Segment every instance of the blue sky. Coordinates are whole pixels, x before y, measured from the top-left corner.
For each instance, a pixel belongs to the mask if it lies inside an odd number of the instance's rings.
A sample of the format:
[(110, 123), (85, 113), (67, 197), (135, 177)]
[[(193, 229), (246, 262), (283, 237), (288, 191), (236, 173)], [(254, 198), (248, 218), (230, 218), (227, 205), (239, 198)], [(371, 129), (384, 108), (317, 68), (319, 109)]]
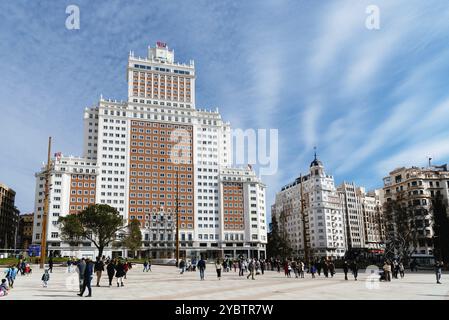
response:
[[(371, 188), (381, 187), (383, 176), (396, 167), (404, 165), (425, 165), (429, 154), (440, 164), (449, 160), (449, 6), (442, 1), (222, 1), (17, 1), (1, 1), (0, 9), (0, 180), (17, 191), (16, 204), (22, 212), (32, 212), (34, 197), (34, 174), (45, 160), (47, 139), (50, 134), (54, 139), (53, 150), (78, 156), (82, 150), (82, 117), (84, 108), (96, 104), (101, 94), (110, 98), (126, 100), (126, 67), (128, 51), (144, 56), (148, 45), (162, 40), (175, 50), (176, 60), (186, 62), (194, 58), (197, 71), (197, 108), (219, 108), (225, 120), (229, 120), (234, 128), (279, 128), (279, 168), (276, 175), (263, 177), (268, 186), (268, 206), (273, 202), (275, 193), (280, 187), (306, 171), (313, 157), (313, 146), (317, 145), (319, 156), (338, 184), (344, 180)], [(81, 15), (80, 31), (65, 29), (66, 7), (71, 4), (79, 5)], [(380, 30), (369, 30), (365, 27), (366, 7), (373, 4), (380, 8)]]

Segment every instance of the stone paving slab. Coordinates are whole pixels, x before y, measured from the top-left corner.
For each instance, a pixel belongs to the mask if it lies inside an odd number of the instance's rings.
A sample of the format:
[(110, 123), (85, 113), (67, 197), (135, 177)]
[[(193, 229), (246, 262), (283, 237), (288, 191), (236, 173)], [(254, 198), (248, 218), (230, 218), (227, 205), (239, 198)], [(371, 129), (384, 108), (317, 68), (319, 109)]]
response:
[[(14, 287), (10, 292), (8, 296), (0, 298), (0, 300), (86, 300), (90, 299), (113, 300), (142, 300), (153, 299), (172, 300), (176, 299), (197, 300), (230, 300), (251, 299), (262, 300), (271, 299), (292, 300), (308, 299), (315, 300), (320, 299), (343, 300), (347, 299), (368, 300), (388, 299), (392, 300), (403, 299), (407, 300), (426, 299), (449, 299), (449, 274), (443, 274), (442, 280), (443, 284), (436, 284), (435, 275), (430, 272), (407, 273), (404, 279), (394, 279), (390, 282), (370, 281), (370, 277), (361, 270), (357, 282), (350, 275), (350, 280), (345, 281), (342, 272), (338, 272), (333, 278), (327, 278), (323, 276), (312, 279), (310, 274), (306, 274), (304, 279), (286, 278), (282, 272), (268, 271), (253, 280), (238, 276), (238, 272), (223, 272), (221, 281), (217, 279), (213, 265), (208, 266), (206, 270), (206, 280), (200, 281), (198, 272), (185, 272), (182, 276), (174, 266), (152, 266), (153, 271), (143, 273), (140, 265), (134, 266), (128, 273), (124, 287), (117, 288), (114, 277), (113, 286), (109, 287), (106, 273), (102, 274), (101, 287), (93, 287), (93, 298), (78, 297), (78, 273), (68, 273), (65, 267), (54, 267), (47, 289), (42, 287), (41, 278), (43, 272), (35, 264), (32, 275), (26, 276), (18, 275)], [(91, 284), (96, 285), (95, 276)]]

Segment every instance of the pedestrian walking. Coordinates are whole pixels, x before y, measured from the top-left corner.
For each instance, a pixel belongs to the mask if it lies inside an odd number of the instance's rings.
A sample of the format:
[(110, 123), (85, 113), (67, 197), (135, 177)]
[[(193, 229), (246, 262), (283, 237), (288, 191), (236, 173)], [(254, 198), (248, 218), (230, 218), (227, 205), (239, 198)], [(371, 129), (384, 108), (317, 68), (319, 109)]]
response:
[(328, 261), (324, 261), (323, 266), (323, 272), (326, 278), (328, 278), (329, 270)]
[(6, 272), (6, 276), (5, 276), (8, 282), (8, 286), (11, 288), (13, 288), (15, 279), (18, 271), (14, 265), (11, 265), (7, 270), (6, 268), (5, 274)]
[(355, 282), (356, 280), (357, 282), (358, 272), (358, 267), (356, 259), (355, 261), (354, 259), (351, 265), (351, 270), (353, 274)]
[(436, 261), (435, 266), (435, 271), (437, 284), (441, 284), (441, 280), (442, 272), (443, 262), (441, 261)]
[(317, 271), (319, 277), (321, 275), (321, 271), (322, 267), (321, 261), (318, 260), (317, 263)]
[(21, 274), (22, 276), (26, 274), (26, 264), (25, 260), (22, 260), (20, 267), (21, 271)]
[(315, 278), (315, 274), (317, 271), (317, 269), (314, 263), (311, 267), (310, 271), (312, 275), (312, 278)]
[(115, 275), (117, 279), (117, 287), (124, 286), (123, 280), (124, 276), (126, 280), (125, 264), (120, 260), (118, 260), (116, 267), (116, 271)]
[(222, 266), (220, 263), (219, 259), (217, 259), (215, 263), (215, 266), (217, 274), (217, 278), (220, 280), (221, 280), (221, 276)]
[(299, 269), (296, 261), (294, 259), (291, 263), (291, 268), (292, 268), (295, 275), (295, 278), (298, 278), (299, 276)]
[(95, 273), (97, 278), (97, 282), (96, 286), (99, 287), (100, 287), (100, 281), (102, 274), (102, 273), (104, 270), (104, 263), (102, 259), (98, 256), (95, 263), (94, 268)]
[(265, 268), (265, 263), (266, 263), (264, 259), (262, 259), (260, 263), (260, 267), (262, 275), (264, 275), (264, 273), (266, 266)]
[(45, 269), (44, 274), (43, 274), (41, 279), (42, 281), (43, 286), (45, 289), (48, 285), (48, 282), (50, 278), (49, 271), (48, 269)]
[(85, 258), (82, 258), (82, 259), (78, 261), (77, 268), (79, 275), (79, 279), (80, 293), (82, 290), (83, 285), (84, 281), (84, 276), (86, 265), (86, 263)]
[(349, 266), (347, 261), (345, 260), (343, 264), (343, 271), (345, 276), (345, 280), (348, 280), (348, 276), (347, 275), (349, 270)]
[(399, 271), (401, 279), (403, 279), (404, 278), (405, 270), (404, 266), (402, 262), (400, 262), (399, 265)]
[(383, 268), (385, 276), (385, 281), (386, 281), (390, 282), (391, 280), (391, 275), (392, 269), (389, 261), (387, 261), (389, 260), (385, 261)]
[(49, 269), (48, 267), (50, 273), (52, 273), (53, 265), (53, 258), (50, 256), (48, 264), (49, 265)]
[(243, 260), (241, 259), (240, 259), (238, 264), (239, 270), (239, 276), (243, 276), (244, 274)]
[(181, 259), (180, 264), (179, 262), (180, 274), (183, 274), (185, 270), (186, 263), (184, 259)]
[(91, 281), (93, 277), (94, 267), (94, 263), (89, 259), (91, 258), (87, 258), (85, 261), (85, 267), (83, 280), (83, 284), (81, 290), (81, 292), (77, 294), (78, 296), (82, 297), (87, 287), (88, 291), (88, 295), (85, 297), (92, 297)]
[(199, 270), (200, 274), (200, 279), (203, 280), (204, 280), (205, 276), (206, 263), (205, 260), (204, 261), (202, 257), (201, 257), (199, 261), (198, 262), (197, 266)]
[(146, 272), (144, 271), (148, 272), (148, 260), (146, 259), (143, 264), (144, 268), (143, 267), (143, 272)]
[(71, 269), (72, 265), (72, 261), (70, 257), (67, 261), (67, 272), (70, 273), (72, 272), (72, 267)]
[(331, 275), (332, 279), (335, 273), (335, 266), (333, 262), (334, 261), (330, 261), (329, 264), (329, 271)]
[(305, 265), (304, 262), (300, 261), (298, 266), (299, 268), (299, 272), (300, 278), (304, 278)]
[(288, 267), (289, 269), (289, 264), (287, 260), (285, 260), (284, 263), (284, 274), (287, 278), (289, 276)]
[(249, 273), (247, 276), (247, 278), (248, 280), (251, 275), (252, 280), (255, 280), (254, 276), (255, 270), (255, 263), (253, 259), (251, 259), (248, 265), (248, 269)]
[(114, 259), (113, 261), (109, 261), (109, 262), (106, 267), (109, 281), (109, 287), (113, 286), (112, 285), (112, 281), (115, 274), (116, 265), (116, 261)]

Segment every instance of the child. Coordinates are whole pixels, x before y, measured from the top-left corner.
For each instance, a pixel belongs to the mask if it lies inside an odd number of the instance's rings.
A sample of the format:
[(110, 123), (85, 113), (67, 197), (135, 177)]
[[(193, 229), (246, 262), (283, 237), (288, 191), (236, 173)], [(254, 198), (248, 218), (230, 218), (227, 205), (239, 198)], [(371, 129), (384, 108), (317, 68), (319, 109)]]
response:
[(46, 269), (44, 274), (42, 275), (42, 279), (41, 279), (43, 282), (43, 287), (46, 288), (47, 286), (48, 280), (49, 282), (50, 276), (48, 270), (49, 269)]
[(4, 296), (8, 295), (8, 291), (9, 289), (7, 284), (7, 280), (6, 279), (2, 279), (1, 281), (0, 288), (0, 297), (3, 296)]

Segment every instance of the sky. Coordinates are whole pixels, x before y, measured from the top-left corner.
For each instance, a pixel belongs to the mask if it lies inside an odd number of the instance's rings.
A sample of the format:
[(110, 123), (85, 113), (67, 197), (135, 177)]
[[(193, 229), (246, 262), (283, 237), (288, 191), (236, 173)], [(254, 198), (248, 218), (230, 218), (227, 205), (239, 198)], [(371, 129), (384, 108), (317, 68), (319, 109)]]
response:
[[(185, 0), (159, 1), (0, 1), (0, 181), (16, 190), (16, 205), (22, 213), (34, 211), (35, 175), (46, 159), (48, 135), (53, 137), (53, 150), (68, 155), (82, 155), (82, 120), (84, 108), (96, 105), (100, 97), (127, 100), (126, 67), (129, 50), (145, 57), (148, 46), (162, 40), (175, 50), (175, 59), (180, 62), (196, 61), (196, 108), (219, 109), (225, 121), (230, 121), (233, 129), (278, 129), (278, 168), (275, 174), (261, 176), (267, 187), (267, 212), (274, 201), (275, 193), (302, 173), (307, 173), (316, 145), (318, 155), (328, 173), (333, 175), (336, 183), (351, 181), (370, 189), (382, 187), (382, 178), (395, 168), (403, 166), (425, 166), (430, 155), (435, 164), (447, 163), (449, 159), (449, 7), (442, 1), (379, 1), (375, 0), (271, 1), (250, 0), (240, 1)], [(80, 30), (66, 29), (66, 8), (76, 4), (80, 10)], [(379, 10), (379, 29), (367, 28), (366, 23), (372, 13), (366, 8), (374, 4)]]

